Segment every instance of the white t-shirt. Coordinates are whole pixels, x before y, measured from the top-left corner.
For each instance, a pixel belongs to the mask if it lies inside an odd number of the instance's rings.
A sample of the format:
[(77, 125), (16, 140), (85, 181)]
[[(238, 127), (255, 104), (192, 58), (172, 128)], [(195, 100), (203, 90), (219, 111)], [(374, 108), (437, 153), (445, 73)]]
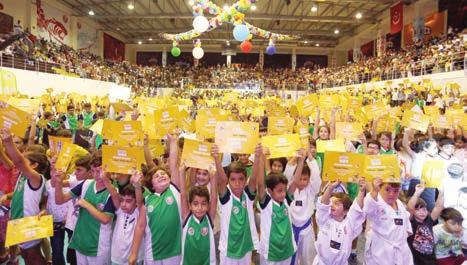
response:
[[(66, 218), (65, 228), (74, 231), (76, 224), (79, 212), (78, 208), (76, 206), (75, 208), (76, 199), (72, 199), (70, 202), (70, 207), (68, 207)], [(70, 188), (71, 189), (78, 185), (78, 184), (82, 182), (82, 181), (77, 180), (75, 175), (73, 174), (69, 176), (69, 180)]]
[[(135, 230), (139, 215), (139, 210), (137, 207), (132, 214), (124, 213), (120, 208), (116, 212), (116, 220), (114, 228), (112, 237), (111, 258), (112, 263), (119, 264), (128, 264), (128, 258), (130, 254), (133, 241), (134, 232)], [(143, 261), (143, 247), (140, 247), (138, 254), (138, 261)]]
[[(70, 201), (66, 203), (60, 205), (56, 204), (55, 199), (55, 189), (51, 184), (51, 180), (47, 180), (46, 184), (47, 200), (47, 212), (53, 216), (53, 222), (61, 222), (65, 221), (67, 216), (67, 212), (70, 210), (68, 209), (73, 207), (73, 205)], [(65, 193), (69, 191), (69, 189), (67, 188), (62, 188)]]

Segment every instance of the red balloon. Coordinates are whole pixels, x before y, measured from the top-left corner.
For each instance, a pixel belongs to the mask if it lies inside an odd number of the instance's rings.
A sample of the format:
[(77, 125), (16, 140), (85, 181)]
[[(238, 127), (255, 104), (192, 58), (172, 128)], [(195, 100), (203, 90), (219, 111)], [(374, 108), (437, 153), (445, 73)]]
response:
[(251, 51), (252, 47), (252, 45), (250, 41), (246, 40), (241, 43), (240, 47), (242, 51), (242, 52), (247, 53), (249, 53)]

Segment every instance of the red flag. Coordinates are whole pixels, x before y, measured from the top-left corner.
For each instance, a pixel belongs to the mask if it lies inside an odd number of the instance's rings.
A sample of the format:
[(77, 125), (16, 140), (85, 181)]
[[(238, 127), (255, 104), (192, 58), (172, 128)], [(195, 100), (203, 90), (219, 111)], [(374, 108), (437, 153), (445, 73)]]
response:
[(391, 34), (393, 34), (401, 31), (403, 27), (403, 3), (401, 0), (399, 3), (395, 5), (390, 8), (390, 30)]

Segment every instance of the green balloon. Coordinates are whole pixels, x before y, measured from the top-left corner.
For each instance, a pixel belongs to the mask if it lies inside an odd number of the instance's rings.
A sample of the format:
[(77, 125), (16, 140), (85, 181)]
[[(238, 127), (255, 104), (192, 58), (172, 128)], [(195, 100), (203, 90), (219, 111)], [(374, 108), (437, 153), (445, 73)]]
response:
[(180, 56), (181, 52), (180, 48), (176, 47), (173, 47), (171, 51), (171, 53), (173, 57), (177, 57)]

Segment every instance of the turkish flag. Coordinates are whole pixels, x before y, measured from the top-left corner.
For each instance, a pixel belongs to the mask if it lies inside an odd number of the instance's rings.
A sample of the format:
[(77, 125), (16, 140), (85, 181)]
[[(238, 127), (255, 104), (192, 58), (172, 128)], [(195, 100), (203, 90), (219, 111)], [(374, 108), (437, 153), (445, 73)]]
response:
[(390, 8), (390, 30), (391, 34), (394, 34), (401, 31), (403, 27), (403, 3), (401, 0), (399, 3), (395, 5)]

